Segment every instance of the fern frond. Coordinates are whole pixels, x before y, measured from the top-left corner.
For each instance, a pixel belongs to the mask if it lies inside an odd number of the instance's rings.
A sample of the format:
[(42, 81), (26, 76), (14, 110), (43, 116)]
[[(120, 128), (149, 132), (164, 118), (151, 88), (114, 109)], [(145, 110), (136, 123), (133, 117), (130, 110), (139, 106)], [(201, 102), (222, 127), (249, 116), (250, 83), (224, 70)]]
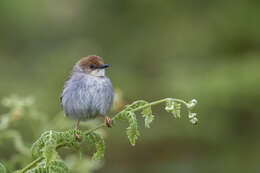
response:
[[(75, 132), (81, 136), (82, 141), (78, 142), (74, 136), (75, 130), (70, 130), (63, 132), (57, 132), (52, 130), (44, 132), (41, 136), (33, 145), (31, 150), (33, 155), (38, 157), (37, 159), (20, 171), (20, 173), (42, 173), (40, 172), (49, 173), (49, 172), (56, 173), (60, 173), (62, 172), (67, 173), (68, 169), (64, 162), (60, 159), (58, 154), (57, 149), (64, 146), (72, 147), (80, 150), (80, 144), (85, 141), (91, 146), (96, 146), (96, 151), (92, 157), (93, 160), (97, 160), (101, 159), (104, 155), (105, 145), (103, 138), (97, 133), (94, 132), (100, 128), (105, 127), (105, 123), (103, 123), (83, 133), (82, 131), (78, 130)], [(137, 140), (140, 135), (138, 128), (138, 124), (136, 116), (136, 112), (141, 112), (142, 117), (144, 118), (145, 126), (146, 128), (150, 128), (150, 125), (154, 118), (154, 116), (152, 113), (152, 106), (162, 103), (166, 103), (165, 110), (170, 113), (176, 118), (181, 118), (181, 104), (185, 105), (189, 112), (188, 117), (192, 124), (197, 124), (198, 121), (197, 114), (191, 112), (198, 102), (194, 99), (189, 102), (184, 101), (179, 99), (170, 98), (166, 98), (160, 100), (148, 103), (147, 101), (142, 100), (136, 101), (131, 104), (126, 106), (125, 109), (115, 115), (112, 119), (113, 124), (118, 120), (127, 120), (129, 124), (126, 130), (127, 136), (131, 145), (135, 146)], [(1, 163), (0, 165), (0, 171), (1, 169)]]
[(144, 118), (145, 124), (146, 129), (147, 128), (151, 128), (150, 127), (151, 122), (154, 120), (154, 115), (152, 114), (152, 110), (151, 106), (144, 108), (141, 113)]
[(91, 145), (95, 144), (96, 150), (96, 151), (92, 157), (93, 160), (99, 160), (104, 156), (105, 144), (103, 139), (99, 134), (92, 132), (93, 133), (89, 133), (86, 138), (86, 141)]
[(127, 128), (127, 134), (129, 141), (132, 146), (136, 146), (135, 145), (137, 139), (140, 135), (139, 131), (138, 130), (138, 126), (136, 116), (134, 112), (130, 111), (126, 112), (126, 118), (127, 118), (129, 122), (129, 126)]

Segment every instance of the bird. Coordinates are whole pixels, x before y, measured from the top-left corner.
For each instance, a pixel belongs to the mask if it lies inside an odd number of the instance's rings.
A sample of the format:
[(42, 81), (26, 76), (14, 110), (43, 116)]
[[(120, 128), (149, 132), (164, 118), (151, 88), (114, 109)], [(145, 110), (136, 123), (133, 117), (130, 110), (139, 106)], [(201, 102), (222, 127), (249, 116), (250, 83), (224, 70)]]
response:
[(107, 127), (111, 127), (112, 123), (111, 118), (107, 115), (113, 103), (114, 96), (113, 87), (109, 77), (106, 76), (105, 71), (109, 66), (108, 64), (104, 64), (103, 58), (99, 56), (95, 55), (89, 55), (78, 60), (72, 69), (72, 71), (69, 76), (64, 85), (62, 92), (60, 96), (60, 101), (62, 109), (66, 117), (76, 121), (74, 135), (80, 142), (80, 137), (76, 132), (79, 128), (80, 121), (86, 121), (94, 118), (98, 116), (104, 116), (104, 122)]

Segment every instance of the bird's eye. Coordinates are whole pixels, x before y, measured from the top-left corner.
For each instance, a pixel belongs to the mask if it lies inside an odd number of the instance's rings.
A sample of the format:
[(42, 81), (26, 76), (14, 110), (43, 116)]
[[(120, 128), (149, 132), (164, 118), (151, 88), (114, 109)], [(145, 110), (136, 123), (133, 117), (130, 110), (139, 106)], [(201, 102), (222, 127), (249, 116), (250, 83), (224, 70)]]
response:
[(95, 67), (95, 65), (91, 64), (90, 67), (92, 69), (96, 68)]

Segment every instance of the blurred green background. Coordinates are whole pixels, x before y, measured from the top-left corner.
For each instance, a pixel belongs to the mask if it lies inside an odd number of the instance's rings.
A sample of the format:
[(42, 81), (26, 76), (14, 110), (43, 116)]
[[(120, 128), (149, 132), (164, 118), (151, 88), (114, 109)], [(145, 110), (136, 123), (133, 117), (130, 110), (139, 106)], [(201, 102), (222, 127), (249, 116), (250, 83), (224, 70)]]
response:
[[(260, 78), (260, 10), (260, 0), (215, 0), (211, 1), (201, 0), (167, 0), (163, 1), (153, 0), (108, 0), (104, 1), (90, 0), (66, 1), (48, 0), (41, 1), (29, 0), (0, 0), (0, 99), (15, 93), (21, 97), (32, 96), (36, 99), (35, 107), (43, 113), (31, 113), (34, 120), (19, 119), (9, 128), (19, 132), (28, 148), (37, 139), (44, 130), (52, 129), (57, 130), (72, 128), (75, 123), (62, 116), (59, 97), (65, 81), (73, 65), (79, 58), (91, 54), (96, 54), (104, 58), (105, 62), (111, 65), (107, 72), (114, 86), (122, 91), (124, 100), (127, 104), (139, 99), (151, 101), (166, 97), (171, 97), (189, 100), (196, 98), (199, 102), (196, 111), (200, 120), (199, 125), (194, 127), (188, 122), (186, 117), (176, 121), (164, 111), (163, 106), (157, 106), (153, 108), (156, 118), (150, 130), (140, 126), (141, 135), (135, 148), (130, 146), (125, 134), (126, 124), (116, 126), (111, 129), (106, 129), (106, 152), (104, 162), (95, 172), (100, 173), (113, 173), (118, 172), (135, 173), (170, 173), (174, 172), (185, 173), (217, 173), (260, 172), (260, 128), (259, 124)], [(2, 137), (0, 147), (0, 161), (7, 165), (9, 169), (18, 169), (29, 163), (31, 156), (26, 157), (17, 151), (8, 137)], [(0, 114), (8, 112), (7, 108), (1, 105)], [(53, 123), (55, 118), (62, 124)], [(77, 172), (86, 172), (83, 168)]]

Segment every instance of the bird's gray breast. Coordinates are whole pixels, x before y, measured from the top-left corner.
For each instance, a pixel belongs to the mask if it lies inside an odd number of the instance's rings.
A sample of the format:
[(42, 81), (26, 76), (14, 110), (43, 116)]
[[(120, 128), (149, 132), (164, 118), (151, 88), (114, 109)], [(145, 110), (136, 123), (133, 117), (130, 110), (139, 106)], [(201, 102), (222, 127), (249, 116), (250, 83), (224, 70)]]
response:
[(98, 114), (102, 115), (106, 115), (110, 109), (113, 102), (113, 90), (112, 85), (108, 77), (97, 77), (85, 74), (79, 73), (74, 73), (66, 83), (63, 91), (61, 97), (61, 104), (66, 116), (73, 119), (82, 120), (86, 120), (90, 118), (94, 117)]

